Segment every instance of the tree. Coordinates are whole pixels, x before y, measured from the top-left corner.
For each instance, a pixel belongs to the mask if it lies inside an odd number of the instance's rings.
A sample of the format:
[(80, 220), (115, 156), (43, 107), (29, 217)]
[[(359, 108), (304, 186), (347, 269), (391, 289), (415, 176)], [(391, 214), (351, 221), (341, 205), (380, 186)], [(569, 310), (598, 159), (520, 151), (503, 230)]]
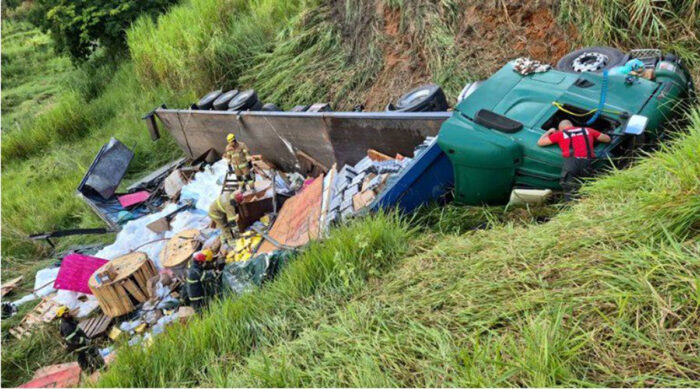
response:
[(126, 48), (126, 30), (139, 16), (146, 15), (154, 17), (165, 10), (177, 0), (36, 0), (32, 11), (31, 20), (43, 30), (51, 35), (59, 52), (69, 54), (75, 61), (82, 61), (86, 59), (98, 48), (102, 47), (109, 53), (113, 55), (122, 53)]

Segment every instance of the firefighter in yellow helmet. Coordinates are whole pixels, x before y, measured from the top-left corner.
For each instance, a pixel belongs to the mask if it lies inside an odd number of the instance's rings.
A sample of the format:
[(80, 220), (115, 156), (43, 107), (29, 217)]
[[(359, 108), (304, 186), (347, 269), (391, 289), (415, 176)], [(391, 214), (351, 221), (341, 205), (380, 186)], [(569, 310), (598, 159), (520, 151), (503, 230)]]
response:
[(229, 133), (227, 136), (227, 145), (223, 157), (228, 161), (229, 167), (229, 172), (235, 174), (239, 184), (239, 188), (244, 189), (252, 188), (253, 183), (252, 166), (251, 157), (247, 146), (243, 143), (238, 141), (233, 133)]
[(96, 347), (90, 343), (84, 331), (79, 327), (77, 322), (73, 317), (68, 307), (64, 305), (59, 307), (56, 311), (56, 315), (61, 321), (59, 329), (65, 343), (66, 347), (69, 352), (74, 352), (78, 354), (78, 362), (82, 370), (88, 373), (94, 372), (95, 370), (104, 366), (104, 361)]
[(213, 250), (205, 249), (194, 254), (188, 270), (186, 289), (188, 298), (194, 309), (198, 311), (207, 305), (210, 299), (218, 294), (220, 279), (220, 275), (215, 271)]
[(238, 217), (238, 205), (243, 199), (242, 192), (239, 190), (235, 192), (224, 192), (210, 205), (208, 214), (217, 228), (221, 230), (221, 241), (222, 245), (233, 246), (238, 235), (238, 229), (237, 225)]

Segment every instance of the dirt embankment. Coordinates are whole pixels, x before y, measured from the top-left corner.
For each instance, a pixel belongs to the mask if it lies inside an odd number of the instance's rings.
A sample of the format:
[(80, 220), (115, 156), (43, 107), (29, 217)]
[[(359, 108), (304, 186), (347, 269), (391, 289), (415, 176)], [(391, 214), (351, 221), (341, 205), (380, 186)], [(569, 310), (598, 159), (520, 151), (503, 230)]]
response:
[[(486, 78), (507, 61), (522, 56), (527, 56), (553, 64), (571, 49), (571, 42), (575, 41), (577, 32), (574, 26), (560, 24), (556, 19), (554, 2), (527, 2), (509, 0), (505, 1), (489, 1), (476, 5), (458, 5), (448, 9), (438, 5), (427, 7), (408, 1), (403, 5), (403, 9), (388, 7), (378, 0), (373, 7), (366, 6), (363, 11), (373, 13), (359, 28), (363, 28), (363, 34), (343, 33), (344, 38), (363, 36), (367, 45), (366, 33), (373, 35), (373, 41), (379, 43), (383, 53), (383, 63), (371, 87), (364, 96), (364, 104), (369, 110), (383, 109), (389, 101), (414, 86), (431, 81), (439, 81), (437, 75), (442, 71), (442, 77), (454, 77), (460, 81)], [(449, 37), (447, 45), (444, 41), (437, 42), (440, 33)], [(454, 86), (448, 86), (448, 95), (454, 94)], [(412, 17), (401, 17), (410, 11)], [(447, 71), (439, 66), (445, 66), (453, 70)]]

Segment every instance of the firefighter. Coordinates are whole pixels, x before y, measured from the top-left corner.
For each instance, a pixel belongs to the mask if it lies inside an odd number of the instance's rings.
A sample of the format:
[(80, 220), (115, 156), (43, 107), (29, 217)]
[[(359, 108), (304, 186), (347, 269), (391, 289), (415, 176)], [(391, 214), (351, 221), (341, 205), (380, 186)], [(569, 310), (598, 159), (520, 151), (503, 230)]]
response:
[(609, 135), (600, 132), (588, 127), (575, 127), (571, 121), (567, 120), (562, 120), (558, 126), (558, 130), (551, 128), (540, 137), (537, 144), (542, 147), (548, 146), (554, 144), (558, 144), (561, 150), (564, 161), (560, 180), (560, 184), (564, 192), (565, 202), (574, 199), (576, 193), (581, 185), (581, 179), (594, 175), (594, 162), (595, 158), (594, 149), (595, 142), (608, 143), (612, 140)]
[(234, 246), (238, 235), (237, 220), (238, 222), (238, 205), (242, 202), (243, 198), (241, 191), (237, 191), (233, 193), (224, 192), (210, 205), (208, 214), (216, 228), (221, 229), (221, 237), (222, 249), (225, 244), (229, 248)]
[(218, 294), (218, 286), (220, 277), (217, 273), (214, 265), (213, 256), (213, 251), (206, 249), (194, 254), (188, 270), (187, 280), (187, 295), (192, 306), (197, 311), (199, 311), (208, 304), (209, 300)]
[(60, 306), (56, 312), (56, 316), (61, 319), (60, 330), (61, 335), (69, 352), (74, 352), (78, 354), (78, 362), (82, 370), (89, 374), (104, 366), (104, 361), (96, 347), (90, 343), (85, 333), (78, 325), (77, 321), (74, 319), (67, 306)]
[(253, 188), (252, 161), (247, 146), (241, 142), (238, 142), (234, 134), (230, 132), (227, 136), (227, 145), (223, 156), (228, 162), (229, 172), (235, 174), (239, 185), (239, 189), (244, 189)]

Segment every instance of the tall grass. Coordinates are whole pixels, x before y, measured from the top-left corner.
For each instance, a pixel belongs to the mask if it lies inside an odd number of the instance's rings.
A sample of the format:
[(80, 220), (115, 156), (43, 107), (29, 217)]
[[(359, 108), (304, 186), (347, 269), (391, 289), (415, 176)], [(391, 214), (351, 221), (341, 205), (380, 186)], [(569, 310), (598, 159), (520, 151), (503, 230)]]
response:
[(196, 385), (201, 382), (219, 366), (244, 357), (262, 345), (292, 340), (298, 337), (304, 328), (320, 318), (315, 316), (315, 306), (331, 306), (341, 302), (365, 287), (368, 278), (387, 270), (399, 258), (408, 252), (406, 242), (413, 236), (409, 228), (394, 215), (380, 214), (333, 231), (329, 239), (321, 243), (313, 243), (288, 265), (275, 281), (237, 299), (226, 299), (211, 307), (206, 315), (193, 319), (186, 327), (178, 326), (170, 329), (148, 348), (133, 347), (120, 349), (117, 360), (103, 376), (99, 384), (103, 386), (129, 386), (134, 387)]
[(544, 224), (520, 226), (514, 224), (496, 225), (493, 229), (468, 232), (459, 237), (450, 236), (435, 242), (432, 249), (401, 262), (400, 268), (385, 275), (347, 303), (322, 311), (327, 320), (307, 325), (298, 338), (271, 345), (258, 345), (250, 355), (222, 364), (201, 383), (213, 386), (304, 386), (327, 387), (360, 386), (696, 386), (700, 375), (700, 344), (695, 333), (700, 321), (700, 278), (700, 116), (696, 110), (691, 128), (676, 143), (626, 171), (616, 172), (585, 188), (586, 197)]
[[(418, 245), (403, 222), (382, 215), (334, 232), (329, 241), (311, 246), (276, 281), (240, 299), (215, 305), (208, 314), (184, 327), (174, 328), (147, 349), (135, 348), (121, 350), (117, 362), (99, 384), (105, 386), (317, 386), (694, 386), (700, 378), (700, 348), (695, 331), (700, 322), (698, 285), (700, 268), (700, 112), (694, 111), (691, 126), (679, 139), (628, 170), (615, 172), (584, 188), (584, 198), (543, 224), (512, 223), (491, 212), (477, 219), (491, 220), (492, 228), (425, 238)], [(388, 267), (406, 253), (407, 242), (413, 242), (413, 256)]]
[(255, 66), (247, 70), (239, 80), (243, 84), (254, 85), (260, 95), (284, 108), (289, 108), (300, 103), (309, 103), (329, 100), (335, 107), (341, 106), (350, 107), (363, 101), (353, 100), (352, 93), (369, 87), (372, 80), (380, 69), (381, 59), (381, 52), (373, 45), (359, 49), (354, 55), (341, 38), (341, 34), (331, 21), (331, 9), (327, 6), (320, 6), (301, 13), (285, 31), (281, 32), (277, 43), (271, 51), (257, 54), (254, 58)]
[(252, 1), (234, 0), (190, 0), (181, 5), (174, 7), (155, 22), (148, 18), (142, 18), (135, 23), (127, 34), (130, 52), (137, 72), (141, 79), (148, 82), (164, 84), (175, 90), (192, 90), (201, 93), (214, 88), (235, 86), (235, 81), (242, 72), (252, 66), (251, 61), (254, 55), (269, 48), (276, 35), (287, 26), (287, 20), (298, 12), (301, 1), (261, 0)]
[(565, 0), (560, 2), (559, 19), (572, 23), (578, 30), (581, 43), (587, 45), (607, 45), (625, 49), (648, 48), (660, 48), (668, 52), (674, 52), (689, 62), (696, 80), (700, 74), (697, 69), (700, 62), (700, 17), (700, 3), (695, 0), (680, 0), (676, 1), (660, 0), (615, 0), (605, 1), (583, 0)]

